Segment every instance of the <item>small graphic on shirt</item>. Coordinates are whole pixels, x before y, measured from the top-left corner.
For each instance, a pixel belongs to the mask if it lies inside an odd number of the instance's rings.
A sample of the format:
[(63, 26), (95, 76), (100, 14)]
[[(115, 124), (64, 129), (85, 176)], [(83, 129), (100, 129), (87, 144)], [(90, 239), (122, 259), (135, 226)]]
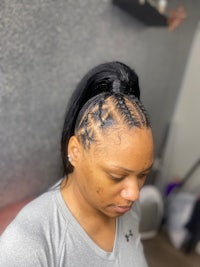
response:
[(131, 240), (129, 239), (133, 237), (132, 229), (131, 231), (130, 229), (128, 234), (125, 234), (126, 241), (129, 242)]

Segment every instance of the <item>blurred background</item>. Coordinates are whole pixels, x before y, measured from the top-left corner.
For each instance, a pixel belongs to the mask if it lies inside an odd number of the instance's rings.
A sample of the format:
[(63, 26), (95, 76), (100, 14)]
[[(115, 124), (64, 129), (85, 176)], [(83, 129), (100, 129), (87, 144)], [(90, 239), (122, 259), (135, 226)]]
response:
[[(36, 196), (40, 194), (62, 177), (62, 173), (60, 153), (60, 139), (65, 111), (69, 97), (82, 76), (93, 66), (107, 61), (116, 60), (124, 62), (134, 68), (140, 77), (141, 98), (151, 117), (155, 143), (155, 165), (146, 186), (153, 186), (161, 199), (163, 208), (160, 217), (159, 225), (165, 225), (166, 207), (171, 188), (175, 185), (181, 185), (177, 194), (184, 193), (189, 194), (190, 202), (194, 204), (200, 195), (200, 168), (198, 168), (200, 155), (200, 138), (199, 110), (200, 88), (199, 76), (200, 64), (200, 0), (177, 0), (161, 1), (127, 0), (119, 1), (103, 0), (99, 1), (89, 0), (37, 0), (33, 1), (15, 0), (0, 0), (0, 211), (0, 221), (6, 219), (5, 210), (11, 206)], [(158, 258), (153, 254), (158, 248), (153, 242), (161, 241), (173, 247), (178, 247), (158, 228), (154, 236), (144, 242), (148, 257)], [(199, 258), (196, 252), (190, 260), (190, 265), (194, 259), (194, 267)], [(163, 258), (160, 265), (150, 260), (151, 266), (165, 266)], [(190, 215), (187, 219), (191, 218), (193, 204), (190, 204)], [(176, 258), (180, 256), (184, 259), (184, 252), (177, 256), (171, 252)]]

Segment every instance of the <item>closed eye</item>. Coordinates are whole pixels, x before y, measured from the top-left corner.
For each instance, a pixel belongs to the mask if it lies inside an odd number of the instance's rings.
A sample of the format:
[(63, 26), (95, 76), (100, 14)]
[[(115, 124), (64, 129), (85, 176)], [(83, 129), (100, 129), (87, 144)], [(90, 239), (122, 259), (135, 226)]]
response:
[(143, 179), (147, 177), (148, 173), (142, 173), (138, 175), (138, 179)]
[(126, 176), (114, 176), (109, 174), (109, 176), (111, 179), (112, 180), (116, 182), (119, 182), (123, 180)]

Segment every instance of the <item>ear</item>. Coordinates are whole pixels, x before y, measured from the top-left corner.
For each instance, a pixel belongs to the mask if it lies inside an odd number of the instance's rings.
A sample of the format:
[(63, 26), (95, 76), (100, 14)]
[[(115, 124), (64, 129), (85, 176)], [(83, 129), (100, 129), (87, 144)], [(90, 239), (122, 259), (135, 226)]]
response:
[(82, 147), (79, 141), (76, 136), (71, 136), (71, 137), (68, 144), (68, 154), (70, 157), (70, 162), (72, 166), (76, 166), (76, 164), (80, 159), (81, 157)]

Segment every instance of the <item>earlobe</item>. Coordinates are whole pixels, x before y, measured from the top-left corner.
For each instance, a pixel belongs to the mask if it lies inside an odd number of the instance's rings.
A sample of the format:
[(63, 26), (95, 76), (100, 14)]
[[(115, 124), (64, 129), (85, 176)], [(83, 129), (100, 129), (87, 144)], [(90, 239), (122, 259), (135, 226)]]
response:
[(80, 144), (80, 143), (76, 136), (72, 136), (69, 141), (68, 146), (68, 157), (70, 157), (70, 163), (74, 166), (75, 166), (78, 160), (79, 160), (81, 147)]

